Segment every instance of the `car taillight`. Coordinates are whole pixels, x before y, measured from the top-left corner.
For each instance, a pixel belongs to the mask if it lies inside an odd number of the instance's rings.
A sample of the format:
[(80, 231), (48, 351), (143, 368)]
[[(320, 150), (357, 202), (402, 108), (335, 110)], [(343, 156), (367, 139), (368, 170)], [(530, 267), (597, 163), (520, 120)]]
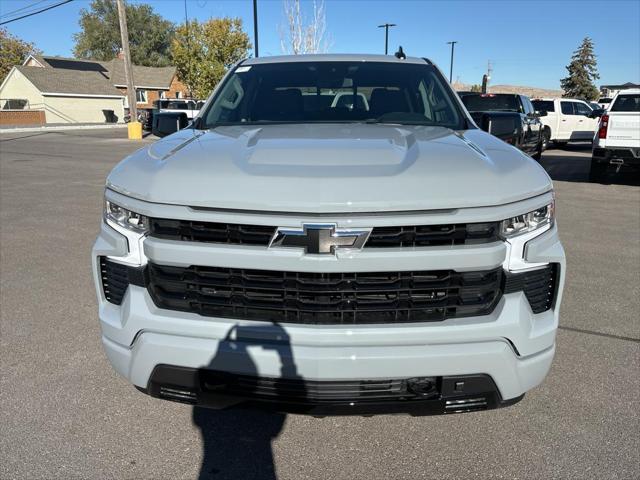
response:
[(609, 116), (607, 115), (602, 115), (600, 121), (598, 132), (598, 138), (601, 139), (606, 139), (608, 126)]

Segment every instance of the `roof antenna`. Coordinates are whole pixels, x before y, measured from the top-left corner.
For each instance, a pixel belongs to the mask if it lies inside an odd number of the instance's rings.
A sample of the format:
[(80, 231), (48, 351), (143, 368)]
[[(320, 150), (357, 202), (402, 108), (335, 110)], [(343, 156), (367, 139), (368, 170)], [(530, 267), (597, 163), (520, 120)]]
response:
[(406, 59), (406, 55), (403, 51), (402, 45), (401, 47), (400, 45), (398, 51), (394, 54), (396, 58), (403, 60)]

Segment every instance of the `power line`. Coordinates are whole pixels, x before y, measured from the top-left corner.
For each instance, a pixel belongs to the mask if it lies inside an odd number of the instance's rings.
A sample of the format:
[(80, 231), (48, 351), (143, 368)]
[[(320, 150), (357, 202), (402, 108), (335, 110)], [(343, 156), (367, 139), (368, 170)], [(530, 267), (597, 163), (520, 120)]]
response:
[(17, 9), (12, 11), (1, 14), (0, 17), (9, 17), (16, 13), (21, 12), (25, 10), (29, 10), (33, 7), (39, 4), (43, 3), (48, 0), (40, 0), (36, 2), (31, 4)]
[(39, 14), (52, 9), (63, 5), (71, 2), (74, 0), (65, 0), (58, 3), (41, 9), (37, 11), (15, 18), (1, 22), (0, 21), (0, 26), (19, 20), (35, 15)]

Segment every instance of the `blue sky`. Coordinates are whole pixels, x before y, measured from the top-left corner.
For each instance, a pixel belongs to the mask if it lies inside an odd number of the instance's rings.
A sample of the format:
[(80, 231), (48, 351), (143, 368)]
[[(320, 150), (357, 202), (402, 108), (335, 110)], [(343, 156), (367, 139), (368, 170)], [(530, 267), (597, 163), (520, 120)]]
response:
[[(479, 83), (490, 59), (493, 65), (492, 84), (515, 84), (559, 89), (559, 79), (566, 74), (565, 66), (585, 35), (594, 40), (601, 78), (597, 84), (640, 83), (640, 0), (521, 0), (475, 1), (457, 0), (439, 1), (417, 0), (326, 0), (327, 22), (332, 41), (331, 52), (384, 53), (384, 33), (375, 26), (386, 22), (399, 24), (390, 33), (390, 52), (402, 45), (407, 54), (432, 58), (448, 76), (450, 51), (446, 41), (457, 40), (453, 78), (466, 83)], [(88, 7), (90, 0), (77, 0), (50, 11), (5, 25), (11, 33), (34, 43), (48, 55), (72, 56), (73, 34), (78, 31), (79, 9)], [(243, 19), (246, 31), (253, 37), (252, 0), (187, 0), (189, 17), (202, 20), (220, 16), (238, 16)], [(278, 26), (284, 23), (281, 0), (258, 0), (261, 56), (281, 54)], [(149, 0), (157, 13), (175, 22), (184, 21), (184, 0)], [(31, 4), (38, 0), (0, 0), (0, 15)], [(52, 4), (55, 0), (44, 0), (41, 5)], [(305, 1), (305, 9), (311, 5)]]

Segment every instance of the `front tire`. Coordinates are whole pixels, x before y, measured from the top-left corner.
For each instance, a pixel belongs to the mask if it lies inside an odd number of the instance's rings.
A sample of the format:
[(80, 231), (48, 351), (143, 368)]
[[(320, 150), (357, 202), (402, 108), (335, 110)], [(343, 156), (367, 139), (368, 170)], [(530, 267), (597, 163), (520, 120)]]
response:
[(546, 151), (549, 147), (551, 134), (550, 129), (546, 128), (545, 128), (542, 135), (542, 151)]
[(591, 163), (589, 178), (590, 182), (595, 183), (603, 183), (606, 178), (607, 168), (607, 163), (599, 162), (592, 158)]

